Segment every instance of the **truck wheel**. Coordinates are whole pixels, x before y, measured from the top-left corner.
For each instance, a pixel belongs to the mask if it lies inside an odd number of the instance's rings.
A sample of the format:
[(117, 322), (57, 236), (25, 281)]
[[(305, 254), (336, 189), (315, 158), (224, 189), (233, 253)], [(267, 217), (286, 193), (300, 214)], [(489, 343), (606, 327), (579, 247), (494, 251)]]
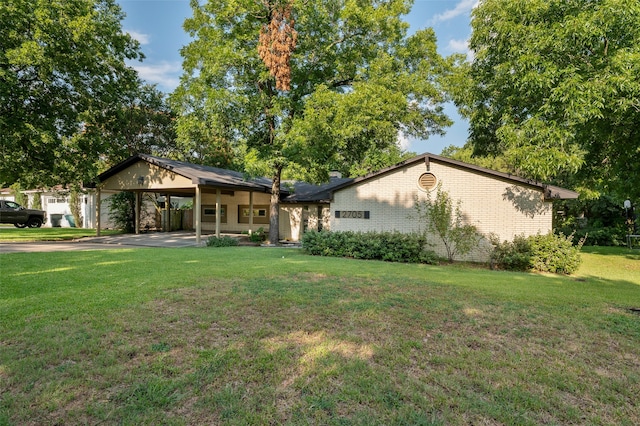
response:
[(16, 223), (13, 225), (17, 228), (24, 228), (28, 225), (24, 223)]
[(37, 228), (41, 227), (42, 223), (42, 220), (39, 218), (30, 218), (27, 223), (27, 226), (31, 228)]

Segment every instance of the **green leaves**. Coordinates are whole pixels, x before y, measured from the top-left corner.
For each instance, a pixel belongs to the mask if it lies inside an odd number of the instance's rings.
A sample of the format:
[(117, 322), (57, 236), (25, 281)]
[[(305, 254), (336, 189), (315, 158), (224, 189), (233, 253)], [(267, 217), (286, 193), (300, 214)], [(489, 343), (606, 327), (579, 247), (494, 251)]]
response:
[[(438, 56), (433, 31), (423, 30), (410, 37), (406, 35), (408, 24), (400, 18), (409, 11), (411, 2), (397, 0), (386, 2), (329, 1), (325, 2), (294, 2), (292, 11), (299, 40), (291, 58), (292, 74), (291, 89), (288, 93), (276, 90), (274, 81), (258, 56), (258, 31), (267, 19), (267, 9), (259, 2), (238, 0), (231, 2), (210, 2), (201, 6), (193, 2), (194, 16), (184, 26), (195, 38), (183, 51), (186, 73), (172, 98), (173, 104), (181, 113), (178, 119), (178, 137), (183, 143), (200, 137), (202, 147), (208, 144), (229, 144), (236, 153), (249, 153), (253, 169), (257, 158), (269, 163), (273, 159), (309, 180), (325, 180), (329, 170), (340, 170), (349, 175), (351, 165), (363, 163), (365, 155), (388, 151), (396, 145), (400, 131), (409, 136), (425, 138), (451, 124), (439, 106), (446, 100), (442, 77), (451, 71), (452, 62)], [(224, 129), (217, 139), (194, 129), (198, 126), (193, 117), (206, 120), (207, 128)]]
[[(400, 18), (410, 11), (411, 2), (403, 0), (377, 1), (330, 0), (321, 2), (292, 1), (290, 17), (287, 3), (287, 23), (295, 22), (296, 43), (289, 61), (291, 76), (290, 85), (277, 84), (259, 55), (258, 42), (261, 30), (271, 22), (278, 1), (239, 0), (222, 2), (212, 0), (206, 3), (190, 2), (195, 14), (185, 22), (185, 28), (194, 39), (182, 52), (185, 72), (180, 86), (172, 95), (172, 104), (179, 114), (177, 121), (178, 140), (181, 144), (194, 147), (196, 158), (207, 160), (208, 147), (220, 147), (239, 156), (247, 172), (272, 176), (275, 193), (283, 170), (288, 176), (317, 182), (327, 180), (329, 170), (341, 170), (345, 175), (362, 170), (365, 158), (373, 156), (376, 160), (364, 168), (399, 157), (397, 142), (401, 131), (407, 136), (427, 137), (450, 124), (440, 105), (446, 100), (440, 75), (450, 72), (452, 62), (443, 60), (437, 53), (434, 32), (426, 30), (407, 38), (408, 25)], [(270, 241), (277, 244), (277, 210), (278, 194), (272, 194)], [(269, 64), (280, 63), (282, 59), (262, 46), (261, 51)]]
[[(471, 84), (469, 92), (456, 91), (456, 100), (470, 119), (471, 139), (477, 154), (504, 154), (517, 172), (536, 179), (547, 180), (572, 175), (572, 185), (596, 186), (600, 191), (613, 189), (622, 196), (640, 196), (640, 189), (631, 187), (622, 176), (640, 172), (640, 164), (637, 155), (640, 144), (640, 134), (634, 129), (640, 117), (638, 102), (640, 98), (640, 1), (603, 0), (585, 2), (580, 0), (545, 1), (486, 0), (474, 10), (470, 45), (475, 53), (474, 62), (467, 71)], [(604, 180), (608, 187), (598, 184)]]
[(102, 145), (94, 139), (78, 147), (69, 142), (82, 132), (87, 117), (93, 114), (101, 114), (119, 104), (120, 98), (138, 85), (136, 73), (125, 65), (124, 60), (142, 58), (137, 42), (122, 32), (120, 25), (123, 14), (113, 0), (14, 0), (0, 4), (0, 118), (0, 131), (3, 141), (0, 151), (0, 182), (22, 181), (26, 185), (50, 185), (80, 180), (91, 176), (93, 163), (101, 152)]
[(454, 201), (446, 190), (443, 190), (441, 184), (438, 184), (435, 194), (428, 192), (426, 199), (422, 200), (416, 196), (414, 204), (415, 218), (425, 225), (424, 234), (434, 236), (441, 241), (447, 254), (448, 261), (453, 262), (457, 255), (465, 256), (478, 247), (482, 236), (476, 227), (466, 222), (461, 209), (461, 200)]

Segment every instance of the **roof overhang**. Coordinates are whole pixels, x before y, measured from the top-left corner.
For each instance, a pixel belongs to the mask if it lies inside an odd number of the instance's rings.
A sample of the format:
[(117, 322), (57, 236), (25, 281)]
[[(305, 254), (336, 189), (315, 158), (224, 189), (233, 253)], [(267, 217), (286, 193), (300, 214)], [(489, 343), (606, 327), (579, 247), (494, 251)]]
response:
[[(156, 187), (148, 184), (144, 186), (128, 185), (124, 190), (155, 192), (187, 193), (194, 194), (196, 185), (205, 189), (217, 189), (237, 191), (260, 192), (271, 193), (271, 182), (265, 178), (251, 178), (240, 172), (166, 159), (143, 154), (137, 154), (119, 163), (97, 176), (96, 182), (86, 185), (90, 187), (96, 187), (107, 182), (122, 173), (135, 167), (137, 163), (142, 162), (159, 169), (169, 174), (180, 178), (175, 180), (175, 186), (165, 182), (162, 187)], [(287, 190), (282, 190), (283, 195), (289, 194)]]
[(523, 178), (507, 173), (500, 172), (452, 159), (428, 153), (425, 153), (394, 165), (344, 183), (333, 188), (331, 192), (333, 198), (333, 193), (340, 190), (392, 172), (403, 167), (411, 165), (420, 162), (424, 162), (428, 170), (432, 161), (484, 175), (516, 184), (538, 189), (543, 193), (546, 201), (565, 199), (577, 199), (579, 195), (577, 192), (556, 186), (545, 184), (535, 180)]

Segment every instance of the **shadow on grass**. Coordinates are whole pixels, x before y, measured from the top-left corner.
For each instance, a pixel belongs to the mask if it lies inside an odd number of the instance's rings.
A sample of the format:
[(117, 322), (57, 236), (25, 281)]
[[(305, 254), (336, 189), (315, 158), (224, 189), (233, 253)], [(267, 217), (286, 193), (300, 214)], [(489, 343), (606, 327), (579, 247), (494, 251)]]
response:
[(620, 246), (616, 247), (612, 246), (583, 246), (581, 250), (582, 252), (592, 254), (596, 254), (606, 256), (614, 255), (615, 256), (624, 256), (630, 259), (635, 260), (640, 260), (640, 248), (634, 248), (630, 249), (624, 245), (624, 247)]

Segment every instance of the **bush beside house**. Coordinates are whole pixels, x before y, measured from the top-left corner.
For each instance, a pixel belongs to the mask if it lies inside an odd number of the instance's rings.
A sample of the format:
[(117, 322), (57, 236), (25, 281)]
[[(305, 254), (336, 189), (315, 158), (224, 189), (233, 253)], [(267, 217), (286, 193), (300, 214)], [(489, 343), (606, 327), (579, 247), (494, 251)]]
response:
[(421, 263), (436, 264), (439, 258), (434, 252), (428, 249), (428, 243), (424, 235), (416, 233), (382, 232), (356, 232), (350, 231), (338, 232), (320, 231), (310, 230), (303, 235), (302, 244), (305, 251), (312, 255), (317, 255), (339, 257), (346, 257), (358, 259), (377, 260), (412, 263)]
[(495, 236), (490, 238), (491, 242), (494, 247), (490, 259), (491, 268), (496, 268), (515, 271), (526, 271), (530, 270), (563, 274), (572, 274), (577, 270), (581, 262), (580, 251), (585, 240), (579, 240), (578, 245), (573, 245), (573, 235), (567, 235), (550, 233), (545, 235), (535, 235), (527, 237), (520, 235), (515, 237), (513, 241), (500, 242)]

